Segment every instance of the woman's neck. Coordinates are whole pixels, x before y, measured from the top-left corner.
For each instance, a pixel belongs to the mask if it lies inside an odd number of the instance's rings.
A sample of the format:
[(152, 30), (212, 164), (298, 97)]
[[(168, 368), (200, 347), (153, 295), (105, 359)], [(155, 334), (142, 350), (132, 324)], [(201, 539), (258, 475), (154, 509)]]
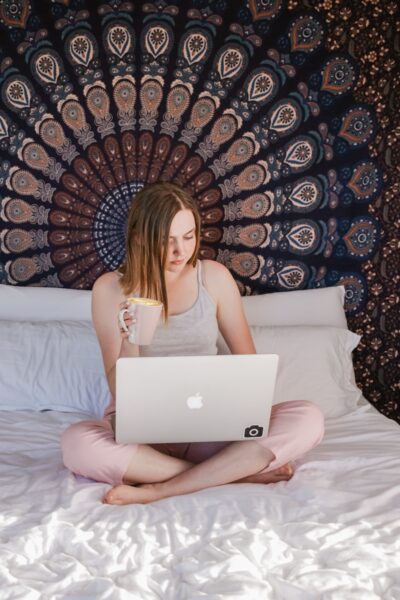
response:
[(188, 274), (193, 269), (193, 265), (187, 264), (181, 271), (177, 272), (169, 271), (165, 270), (164, 272), (165, 280), (167, 288), (172, 288), (176, 285), (184, 280)]

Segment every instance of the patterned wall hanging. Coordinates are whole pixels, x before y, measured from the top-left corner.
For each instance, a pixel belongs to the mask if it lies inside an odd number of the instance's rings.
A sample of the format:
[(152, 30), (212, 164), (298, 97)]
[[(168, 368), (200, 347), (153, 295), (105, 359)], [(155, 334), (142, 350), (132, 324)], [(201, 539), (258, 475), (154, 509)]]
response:
[(229, 267), (243, 295), (281, 290), (285, 291), (345, 284), (346, 310), (350, 320), (359, 318), (366, 309), (371, 292), (364, 265), (376, 257), (382, 234), (380, 220), (370, 209), (381, 196), (385, 170), (370, 150), (379, 130), (375, 104), (356, 99), (355, 91), (360, 82), (360, 65), (345, 48), (329, 49), (328, 28), (321, 7), (277, 0), (164, 2), (122, 2), (5, 0), (0, 3), (1, 46), (0, 51), (0, 108), (1, 282), (6, 284), (53, 286), (90, 289), (100, 273), (117, 268), (124, 256), (124, 234), (127, 212), (136, 192), (149, 181), (178, 181), (196, 197), (203, 218), (201, 256), (219, 261)]

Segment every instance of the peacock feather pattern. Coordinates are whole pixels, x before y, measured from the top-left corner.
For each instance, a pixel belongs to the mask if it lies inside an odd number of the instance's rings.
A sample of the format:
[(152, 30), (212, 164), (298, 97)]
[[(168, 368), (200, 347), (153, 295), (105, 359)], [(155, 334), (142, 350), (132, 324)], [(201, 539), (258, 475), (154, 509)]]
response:
[(88, 290), (103, 272), (116, 269), (123, 260), (127, 211), (136, 194), (147, 182), (176, 181), (194, 194), (202, 215), (201, 257), (220, 261), (230, 269), (243, 295), (345, 284), (347, 314), (357, 314), (365, 305), (368, 289), (360, 264), (373, 256), (379, 242), (379, 225), (367, 207), (382, 191), (382, 172), (367, 148), (377, 131), (373, 107), (354, 100), (353, 92), (358, 80), (358, 65), (347, 53), (326, 51), (324, 23), (315, 11), (288, 11), (285, 0), (210, 1), (134, 3), (118, 0), (104, 2), (7, 0), (0, 3), (1, 46), (0, 55), (0, 170), (2, 282), (14, 285), (62, 286)]

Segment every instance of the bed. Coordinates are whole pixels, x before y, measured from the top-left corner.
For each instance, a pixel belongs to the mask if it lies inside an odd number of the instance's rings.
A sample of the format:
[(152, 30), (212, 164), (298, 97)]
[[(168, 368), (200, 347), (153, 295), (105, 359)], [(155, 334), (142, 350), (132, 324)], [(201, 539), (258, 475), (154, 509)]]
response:
[[(276, 394), (303, 393), (320, 396), (326, 420), (325, 436), (321, 444), (295, 462), (295, 474), (290, 481), (270, 485), (252, 484), (231, 484), (145, 505), (113, 506), (100, 503), (108, 485), (74, 475), (63, 466), (60, 448), (60, 434), (69, 424), (100, 412), (107, 399), (94, 337), (88, 317), (91, 293), (52, 289), (50, 301), (41, 290), (0, 289), (0, 319), (3, 353), (0, 365), (1, 404), (0, 417), (0, 494), (1, 516), (0, 543), (0, 595), (2, 599), (73, 598), (164, 600), (202, 599), (326, 599), (399, 600), (400, 594), (400, 426), (379, 413), (360, 395), (351, 368), (351, 352), (360, 337), (347, 331), (343, 315), (341, 290), (330, 293), (321, 304), (321, 295), (300, 297), (307, 304), (300, 307), (293, 292), (286, 294), (285, 302), (294, 302), (296, 307), (283, 306), (278, 294), (268, 294), (268, 311), (263, 297), (243, 299), (258, 351), (277, 349), (285, 358)], [(310, 366), (308, 376), (301, 379), (304, 363), (296, 363), (300, 347), (302, 359)], [(87, 354), (84, 367), (88, 382), (76, 371)], [(75, 366), (69, 361), (77, 344), (80, 348)], [(332, 379), (324, 392), (327, 365)], [(18, 382), (12, 377), (13, 367), (20, 373)], [(93, 402), (93, 389), (101, 404)], [(25, 308), (24, 321), (17, 321)], [(51, 354), (51, 365), (43, 364)], [(71, 401), (72, 390), (78, 397)]]

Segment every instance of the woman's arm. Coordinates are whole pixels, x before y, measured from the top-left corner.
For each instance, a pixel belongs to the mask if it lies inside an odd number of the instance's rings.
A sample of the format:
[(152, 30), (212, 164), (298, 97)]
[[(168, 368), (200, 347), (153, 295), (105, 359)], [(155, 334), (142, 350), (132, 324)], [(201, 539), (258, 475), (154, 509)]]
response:
[(92, 318), (101, 349), (105, 371), (110, 391), (113, 398), (115, 401), (115, 382), (116, 362), (119, 357), (132, 357), (139, 356), (139, 346), (132, 344), (128, 341), (128, 333), (121, 334), (118, 321), (118, 314), (124, 299), (118, 280), (118, 275), (115, 273), (106, 273), (96, 280), (92, 292)]
[(243, 308), (241, 297), (237, 285), (230, 272), (224, 265), (215, 261), (203, 261), (206, 265), (206, 273), (207, 283), (213, 296), (217, 302), (217, 317), (219, 329), (227, 344), (232, 354), (256, 354), (256, 350)]

